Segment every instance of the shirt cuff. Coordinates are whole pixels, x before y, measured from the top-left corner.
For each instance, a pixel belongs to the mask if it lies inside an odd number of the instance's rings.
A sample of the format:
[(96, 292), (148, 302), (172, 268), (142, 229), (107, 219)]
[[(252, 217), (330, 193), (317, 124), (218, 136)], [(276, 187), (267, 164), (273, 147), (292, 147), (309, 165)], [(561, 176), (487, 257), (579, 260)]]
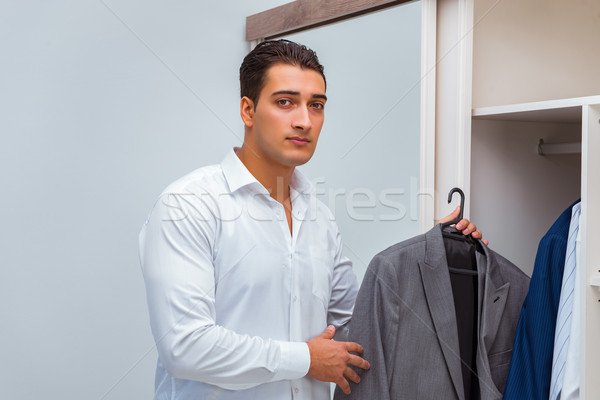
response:
[(301, 342), (287, 342), (279, 341), (280, 353), (280, 361), (279, 366), (273, 378), (274, 381), (283, 380), (290, 380), (302, 378), (307, 374), (310, 367), (310, 355), (307, 343)]

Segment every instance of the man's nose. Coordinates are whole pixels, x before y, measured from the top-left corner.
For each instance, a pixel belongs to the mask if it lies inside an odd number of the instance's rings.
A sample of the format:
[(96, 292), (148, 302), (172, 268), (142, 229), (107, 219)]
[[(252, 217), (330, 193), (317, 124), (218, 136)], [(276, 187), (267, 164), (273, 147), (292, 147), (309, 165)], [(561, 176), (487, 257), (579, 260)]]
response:
[(293, 128), (301, 130), (306, 131), (312, 128), (312, 122), (309, 115), (309, 111), (308, 106), (298, 107), (294, 114), (294, 118), (292, 122)]

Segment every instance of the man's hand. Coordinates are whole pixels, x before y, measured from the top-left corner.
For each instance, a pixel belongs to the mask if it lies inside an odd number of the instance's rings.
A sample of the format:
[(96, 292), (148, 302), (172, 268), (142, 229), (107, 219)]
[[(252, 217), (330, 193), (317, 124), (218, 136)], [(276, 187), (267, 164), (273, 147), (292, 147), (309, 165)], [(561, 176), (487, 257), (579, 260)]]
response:
[[(456, 224), (455, 228), (460, 231), (465, 235), (471, 234), (473, 238), (478, 239), (482, 239), (482, 234), (473, 223), (470, 223), (468, 219), (463, 218), (461, 221)], [(456, 206), (458, 207), (449, 215), (439, 220), (438, 223), (443, 223), (454, 219), (459, 217), (460, 211), (460, 206)], [(488, 245), (488, 240), (482, 240), (484, 244)]]
[(350, 394), (350, 387), (346, 377), (356, 383), (360, 381), (358, 374), (347, 365), (350, 364), (363, 369), (369, 369), (370, 365), (367, 361), (356, 355), (350, 354), (350, 352), (358, 353), (362, 354), (363, 348), (359, 344), (351, 342), (331, 341), (335, 334), (335, 328), (331, 324), (322, 334), (310, 340), (308, 344), (310, 355), (310, 366), (308, 374), (317, 380), (336, 383), (342, 390), (345, 394)]

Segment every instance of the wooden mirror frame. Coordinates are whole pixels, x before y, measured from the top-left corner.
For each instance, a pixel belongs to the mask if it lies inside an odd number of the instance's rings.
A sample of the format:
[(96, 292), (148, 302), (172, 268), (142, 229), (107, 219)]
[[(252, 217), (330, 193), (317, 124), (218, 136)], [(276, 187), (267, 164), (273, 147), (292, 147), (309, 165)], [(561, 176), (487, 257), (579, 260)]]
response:
[(253, 41), (271, 38), (304, 30), (358, 16), (364, 14), (408, 2), (411, 0), (298, 0), (246, 17), (246, 41)]

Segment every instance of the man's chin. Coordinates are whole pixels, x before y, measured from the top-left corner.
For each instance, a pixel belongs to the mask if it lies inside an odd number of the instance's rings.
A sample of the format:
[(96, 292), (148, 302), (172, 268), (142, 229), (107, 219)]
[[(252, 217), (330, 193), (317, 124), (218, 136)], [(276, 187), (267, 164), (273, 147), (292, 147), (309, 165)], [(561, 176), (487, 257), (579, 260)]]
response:
[(300, 156), (297, 155), (288, 157), (288, 165), (291, 166), (295, 167), (300, 166), (305, 164), (312, 158), (312, 154), (308, 155), (304, 155)]

